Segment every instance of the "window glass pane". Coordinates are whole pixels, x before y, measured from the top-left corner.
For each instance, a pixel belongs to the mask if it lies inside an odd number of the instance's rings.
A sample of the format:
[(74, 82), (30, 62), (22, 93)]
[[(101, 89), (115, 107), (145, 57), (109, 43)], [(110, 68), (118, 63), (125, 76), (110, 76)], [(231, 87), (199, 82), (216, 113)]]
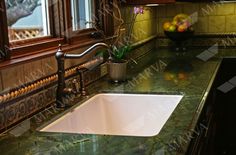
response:
[(92, 28), (92, 19), (94, 10), (94, 0), (71, 0), (71, 6), (72, 22), (72, 26), (73, 30), (79, 30), (83, 29)]
[(7, 11), (8, 29), (10, 41), (14, 41), (28, 39), (45, 36), (47, 36), (50, 34), (49, 30), (49, 26), (48, 5), (48, 0), (5, 0)]

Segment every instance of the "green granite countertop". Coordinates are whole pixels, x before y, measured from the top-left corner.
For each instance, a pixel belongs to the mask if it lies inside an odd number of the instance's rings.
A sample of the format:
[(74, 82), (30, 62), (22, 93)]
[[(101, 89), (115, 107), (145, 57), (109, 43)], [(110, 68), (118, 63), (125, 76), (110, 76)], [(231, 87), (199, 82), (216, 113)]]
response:
[[(161, 50), (154, 50), (136, 62), (139, 64), (130, 63), (128, 81), (120, 84), (113, 84), (104, 78), (89, 86), (91, 96), (101, 91), (114, 92), (148, 93), (175, 94), (183, 94), (184, 96), (171, 116), (157, 136), (151, 137), (112, 136), (104, 135), (67, 134), (59, 133), (44, 133), (36, 131), (36, 128), (44, 122), (46, 122), (57, 114), (63, 115), (52, 107), (26, 121), (13, 130), (0, 136), (0, 155), (41, 155), (58, 154), (73, 155), (77, 154), (86, 155), (112, 155), (116, 154), (123, 155), (148, 155), (171, 154), (184, 154), (190, 141), (198, 131), (194, 130), (205, 99), (223, 57), (225, 57), (225, 52), (220, 53), (208, 60), (204, 61), (195, 57), (205, 50), (196, 50), (190, 51), (186, 54), (181, 56), (177, 56), (173, 53), (163, 49)], [(76, 106), (81, 104), (80, 101)]]

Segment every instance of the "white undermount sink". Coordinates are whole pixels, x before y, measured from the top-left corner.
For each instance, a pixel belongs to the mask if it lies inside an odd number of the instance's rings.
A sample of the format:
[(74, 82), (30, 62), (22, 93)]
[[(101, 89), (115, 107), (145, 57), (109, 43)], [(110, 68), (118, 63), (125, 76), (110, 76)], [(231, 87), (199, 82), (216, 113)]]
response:
[(86, 101), (81, 105), (72, 110), (53, 122), (40, 130), (40, 131), (45, 132), (75, 133), (84, 134), (95, 134), (112, 135), (135, 136), (146, 136), (148, 137), (157, 135), (160, 131), (182, 98), (182, 95), (165, 95), (143, 94), (107, 94), (105, 93), (96, 95)]

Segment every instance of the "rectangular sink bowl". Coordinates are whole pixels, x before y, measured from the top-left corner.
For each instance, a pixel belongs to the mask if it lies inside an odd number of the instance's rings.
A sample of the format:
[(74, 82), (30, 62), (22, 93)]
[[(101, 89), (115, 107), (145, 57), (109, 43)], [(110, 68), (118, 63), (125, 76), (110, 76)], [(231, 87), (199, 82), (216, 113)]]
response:
[(167, 95), (145, 94), (109, 94), (106, 93), (102, 94), (98, 94), (89, 99), (79, 106), (75, 108), (50, 124), (40, 130), (42, 132), (54, 132), (67, 133), (90, 134), (114, 135), (129, 136), (138, 136), (149, 137), (157, 135), (160, 131), (182, 98), (182, 95)]

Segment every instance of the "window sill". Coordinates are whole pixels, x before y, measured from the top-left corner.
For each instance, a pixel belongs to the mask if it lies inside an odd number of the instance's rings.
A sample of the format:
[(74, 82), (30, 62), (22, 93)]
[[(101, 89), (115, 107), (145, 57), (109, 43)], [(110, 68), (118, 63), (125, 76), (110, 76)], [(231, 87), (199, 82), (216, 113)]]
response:
[[(57, 39), (57, 44), (51, 48), (47, 48), (46, 51), (38, 50), (37, 50), (33, 52), (24, 54), (24, 50), (22, 50), (22, 47), (18, 54), (17, 52), (17, 48), (13, 49), (13, 55), (12, 55), (10, 60), (5, 60), (1, 62), (0, 63), (0, 69), (3, 69), (15, 66), (21, 64), (34, 61), (55, 55), (58, 46), (58, 42), (62, 41), (59, 39)], [(67, 44), (63, 45), (63, 51), (69, 52), (76, 49), (84, 47), (103, 41), (102, 39), (95, 39), (97, 40), (93, 40), (84, 42), (79, 42), (75, 44)], [(26, 47), (24, 48), (28, 48), (30, 47)], [(41, 44), (37, 45), (40, 46), (40, 45)]]

